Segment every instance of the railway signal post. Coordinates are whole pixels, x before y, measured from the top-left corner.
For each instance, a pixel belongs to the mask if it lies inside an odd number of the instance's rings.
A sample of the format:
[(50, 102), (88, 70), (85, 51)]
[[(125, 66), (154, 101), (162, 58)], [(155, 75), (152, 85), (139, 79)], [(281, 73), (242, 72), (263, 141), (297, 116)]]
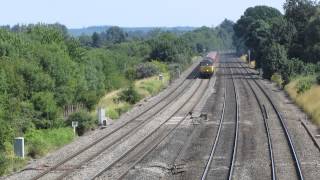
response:
[(74, 136), (76, 133), (76, 127), (78, 127), (78, 121), (72, 121), (72, 128), (73, 126)]

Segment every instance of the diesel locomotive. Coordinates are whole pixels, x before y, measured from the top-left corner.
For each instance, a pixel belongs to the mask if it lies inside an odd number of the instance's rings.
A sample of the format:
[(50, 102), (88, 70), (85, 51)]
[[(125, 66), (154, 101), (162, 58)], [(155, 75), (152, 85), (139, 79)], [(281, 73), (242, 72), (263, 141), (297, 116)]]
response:
[(218, 59), (218, 53), (216, 52), (209, 52), (206, 57), (204, 57), (200, 63), (199, 68), (200, 76), (203, 78), (209, 78), (214, 74), (216, 70), (216, 66)]

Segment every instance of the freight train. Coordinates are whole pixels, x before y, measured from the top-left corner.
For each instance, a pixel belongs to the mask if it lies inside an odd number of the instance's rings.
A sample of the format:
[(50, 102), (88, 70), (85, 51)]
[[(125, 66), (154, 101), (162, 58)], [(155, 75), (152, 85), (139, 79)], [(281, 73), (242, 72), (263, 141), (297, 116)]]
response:
[(204, 57), (200, 63), (199, 67), (200, 77), (205, 78), (209, 78), (214, 74), (216, 70), (216, 66), (218, 59), (218, 53), (216, 52), (209, 52), (206, 57)]

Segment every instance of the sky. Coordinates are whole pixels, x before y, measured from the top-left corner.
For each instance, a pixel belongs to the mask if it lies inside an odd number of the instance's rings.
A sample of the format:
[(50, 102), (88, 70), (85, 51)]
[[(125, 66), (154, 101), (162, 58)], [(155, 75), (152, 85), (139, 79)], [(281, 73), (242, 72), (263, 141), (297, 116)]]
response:
[(97, 25), (115, 25), (125, 27), (156, 27), (190, 26), (200, 27), (204, 25), (209, 27), (218, 25), (226, 18), (234, 21), (238, 20), (243, 13), (248, 7), (252, 7), (258, 5), (265, 5), (277, 8), (283, 13), (282, 6), (285, 0), (194, 0), (0, 0), (1, 4), (0, 17), (0, 25), (28, 24), (31, 23), (53, 23), (58, 22), (65, 25), (69, 28), (79, 28)]

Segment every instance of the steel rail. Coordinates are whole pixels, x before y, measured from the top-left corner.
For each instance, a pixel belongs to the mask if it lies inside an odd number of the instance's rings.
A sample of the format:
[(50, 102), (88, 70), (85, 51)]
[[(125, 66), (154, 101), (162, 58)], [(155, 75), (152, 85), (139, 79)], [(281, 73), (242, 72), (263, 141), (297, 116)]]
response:
[[(119, 179), (119, 180), (124, 178), (130, 170), (131, 169), (135, 166), (140, 162), (149, 154), (155, 149), (157, 148), (159, 144), (165, 140), (181, 123), (187, 119), (188, 115), (189, 114), (185, 115), (183, 119), (178, 122), (173, 129), (172, 129), (163, 137), (147, 151), (138, 159), (130, 166), (125, 170), (123, 172), (117, 179)], [(199, 102), (198, 103), (194, 103), (194, 105), (192, 107), (190, 112), (192, 112), (196, 106)], [(207, 85), (207, 88), (210, 82), (210, 80)], [(142, 152), (142, 149), (141, 151), (136, 154), (138, 154)], [(207, 89), (206, 87), (204, 91)]]
[(135, 149), (146, 140), (151, 136), (167, 122), (178, 112), (185, 106), (188, 102), (196, 93), (201, 86), (201, 85), (204, 81), (202, 80), (194, 91), (193, 91), (191, 96), (187, 98), (187, 100), (171, 115), (154, 130), (147, 136), (142, 139), (139, 143), (137, 143), (127, 151), (120, 156), (115, 160), (108, 165), (107, 167), (103, 168), (103, 170), (98, 173), (91, 178), (89, 179), (94, 179), (100, 177), (103, 173), (109, 169), (125, 157), (131, 152)]
[[(151, 106), (149, 107), (121, 125), (100, 138), (81, 149), (69, 156), (63, 160), (57, 163), (46, 170), (42, 172), (34, 177), (31, 178), (31, 180), (37, 180), (64, 164), (80, 154), (84, 152), (108, 137), (116, 132), (122, 128), (136, 119), (140, 117), (155, 107), (156, 106)], [(163, 100), (167, 98), (179, 89), (180, 86), (185, 82), (186, 82), (187, 78), (186, 78), (178, 84), (172, 91), (172, 92), (161, 98), (155, 103), (153, 104), (157, 104)], [(176, 98), (178, 97), (183, 90), (174, 97), (172, 101), (170, 101), (161, 107), (160, 110), (157, 111), (151, 115), (146, 118), (146, 120), (148, 119), (162, 110)], [(191, 72), (190, 75), (197, 78), (198, 74), (199, 73), (195, 72)], [(190, 81), (186, 86), (186, 87), (190, 85), (191, 83)], [(141, 123), (141, 125), (143, 121), (144, 122), (143, 120)]]
[(215, 153), (216, 148), (220, 137), (222, 126), (224, 118), (225, 109), (226, 103), (226, 81), (224, 77), (225, 90), (224, 88), (224, 98), (223, 105), (219, 122), (219, 125), (218, 130), (216, 134), (215, 139), (210, 152), (210, 155), (207, 162), (203, 174), (202, 172), (201, 180), (205, 180), (209, 171), (213, 157)]
[[(175, 96), (174, 97), (171, 101), (167, 102), (163, 107), (154, 113), (150, 115), (142, 121), (138, 123), (135, 127), (129, 130), (125, 133), (123, 134), (119, 137), (115, 139), (114, 139), (104, 147), (95, 153), (86, 158), (78, 164), (77, 165), (73, 167), (73, 169), (68, 170), (56, 178), (56, 180), (61, 180), (65, 177), (72, 173), (74, 169), (78, 169), (79, 168), (86, 163), (93, 159), (112, 146), (117, 143), (122, 139), (127, 136), (131, 133), (133, 133), (138, 130), (139, 127), (144, 126), (142, 125), (152, 120), (152, 116), (153, 116), (159, 113), (164, 109), (171, 103), (176, 99), (182, 94), (183, 90), (180, 93)], [(186, 86), (187, 87), (191, 82)]]
[(233, 151), (232, 160), (229, 168), (229, 172), (228, 179), (231, 180), (233, 175), (234, 167), (236, 159), (236, 156), (238, 144), (239, 128), (239, 99), (237, 90), (235, 86), (235, 80), (234, 82), (233, 72), (231, 68), (231, 75), (234, 89), (236, 104), (236, 123), (235, 136), (234, 140)]
[[(263, 113), (266, 111), (263, 107), (266, 107), (264, 106), (263, 106), (258, 98), (258, 96), (256, 92), (254, 90), (252, 86), (249, 82), (247, 78), (245, 78), (247, 85), (251, 88), (249, 89), (253, 92), (255, 99), (257, 102), (259, 106), (259, 108), (261, 112), (264, 123), (265, 129), (267, 136), (268, 142), (269, 156), (271, 163), (271, 172), (272, 180), (276, 180), (277, 179), (276, 174), (275, 165), (273, 149), (272, 140), (269, 125), (267, 120), (268, 118), (267, 113), (264, 117)], [(244, 75), (242, 71), (240, 69), (239, 73), (240, 72)]]
[[(295, 166), (297, 175), (300, 180), (304, 180), (304, 179), (300, 163), (297, 153), (290, 134), (286, 125), (283, 118), (280, 113), (277, 106), (274, 103), (270, 96), (265, 90), (257, 81), (258, 80), (254, 79), (253, 80), (257, 86), (263, 93), (270, 103), (276, 114), (280, 122), (281, 126), (285, 133), (286, 138), (288, 142), (288, 143), (291, 153)], [(249, 73), (250, 73), (246, 67), (244, 68), (248, 74)], [(242, 63), (241, 65), (240, 63), (241, 67), (243, 67)], [(252, 76), (251, 74), (250, 76)]]

